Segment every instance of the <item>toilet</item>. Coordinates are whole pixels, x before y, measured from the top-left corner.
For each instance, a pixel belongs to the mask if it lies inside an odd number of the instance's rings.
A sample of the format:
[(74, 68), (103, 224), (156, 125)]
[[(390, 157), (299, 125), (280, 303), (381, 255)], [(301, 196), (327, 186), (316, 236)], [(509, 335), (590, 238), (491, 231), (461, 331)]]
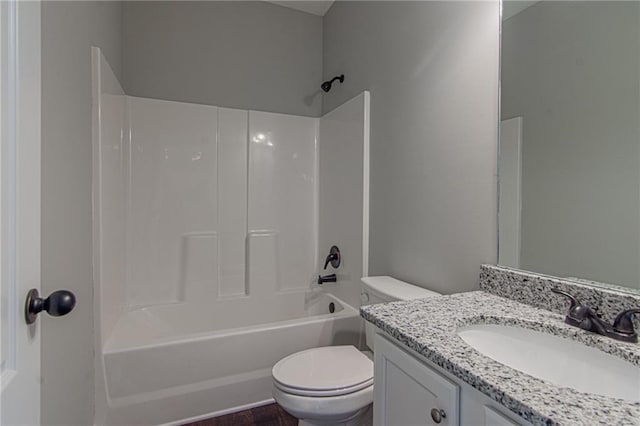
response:
[[(274, 399), (287, 412), (299, 419), (299, 426), (316, 425), (362, 426), (371, 424), (371, 409), (373, 398), (373, 378), (374, 370), (371, 352), (360, 352), (355, 346), (329, 346), (310, 349), (295, 353), (280, 360), (272, 369)], [(387, 276), (363, 277), (361, 298), (364, 305), (437, 296), (440, 294)], [(365, 327), (367, 346), (374, 351), (375, 326), (367, 322)]]

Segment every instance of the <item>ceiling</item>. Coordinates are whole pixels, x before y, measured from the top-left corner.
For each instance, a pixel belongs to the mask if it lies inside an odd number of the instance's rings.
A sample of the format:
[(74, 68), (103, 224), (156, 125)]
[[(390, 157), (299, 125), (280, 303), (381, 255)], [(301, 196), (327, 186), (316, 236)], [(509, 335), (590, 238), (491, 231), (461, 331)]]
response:
[(284, 1), (264, 0), (271, 3), (286, 7), (320, 16), (324, 16), (331, 6), (335, 0), (300, 0)]

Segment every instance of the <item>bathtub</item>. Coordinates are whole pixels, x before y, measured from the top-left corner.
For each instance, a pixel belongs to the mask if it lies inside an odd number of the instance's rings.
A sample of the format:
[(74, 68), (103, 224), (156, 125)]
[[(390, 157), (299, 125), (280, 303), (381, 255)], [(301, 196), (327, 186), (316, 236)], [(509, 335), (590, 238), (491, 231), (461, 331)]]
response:
[(108, 405), (105, 423), (122, 425), (179, 424), (183, 422), (231, 412), (271, 402), (271, 368), (280, 359), (294, 352), (319, 346), (349, 344), (358, 346), (361, 342), (362, 324), (358, 311), (329, 293), (289, 292), (258, 300), (254, 298), (236, 298), (198, 306), (188, 303), (150, 307), (127, 312), (120, 318), (110, 334), (103, 351), (103, 369)]

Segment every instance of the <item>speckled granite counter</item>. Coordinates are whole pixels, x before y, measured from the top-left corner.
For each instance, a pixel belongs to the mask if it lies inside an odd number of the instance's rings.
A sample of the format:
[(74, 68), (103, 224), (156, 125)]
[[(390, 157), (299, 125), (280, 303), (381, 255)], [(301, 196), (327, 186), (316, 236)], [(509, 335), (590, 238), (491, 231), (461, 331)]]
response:
[(483, 355), (464, 342), (456, 333), (457, 328), (480, 323), (509, 325), (538, 330), (573, 339), (624, 359), (640, 368), (640, 345), (619, 342), (563, 324), (563, 316), (481, 291), (445, 296), (361, 307), (361, 315), (394, 338), (399, 343), (413, 350), (533, 424), (556, 425), (598, 424), (607, 425), (640, 425), (640, 404), (591, 394), (582, 393), (545, 382), (501, 364)]

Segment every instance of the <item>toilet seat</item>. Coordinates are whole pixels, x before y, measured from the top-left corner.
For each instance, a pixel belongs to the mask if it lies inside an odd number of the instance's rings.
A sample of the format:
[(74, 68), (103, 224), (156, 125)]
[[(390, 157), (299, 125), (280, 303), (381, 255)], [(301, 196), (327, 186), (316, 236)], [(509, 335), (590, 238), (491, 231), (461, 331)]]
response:
[(274, 380), (274, 386), (284, 392), (289, 394), (301, 396), (320, 397), (341, 396), (353, 393), (373, 385), (373, 379), (355, 386), (342, 388), (331, 390), (314, 390), (302, 389), (286, 386)]
[(373, 362), (365, 355), (352, 346), (330, 346), (310, 349), (293, 354), (281, 360), (273, 367), (272, 372), (275, 386), (283, 392), (293, 395), (316, 397), (340, 396), (357, 392), (373, 385)]
[(330, 424), (343, 423), (364, 410), (373, 402), (373, 385), (355, 392), (345, 395), (329, 397), (312, 397), (296, 395), (281, 391), (276, 385), (272, 391), (275, 401), (289, 413), (299, 419), (312, 419), (311, 424)]

